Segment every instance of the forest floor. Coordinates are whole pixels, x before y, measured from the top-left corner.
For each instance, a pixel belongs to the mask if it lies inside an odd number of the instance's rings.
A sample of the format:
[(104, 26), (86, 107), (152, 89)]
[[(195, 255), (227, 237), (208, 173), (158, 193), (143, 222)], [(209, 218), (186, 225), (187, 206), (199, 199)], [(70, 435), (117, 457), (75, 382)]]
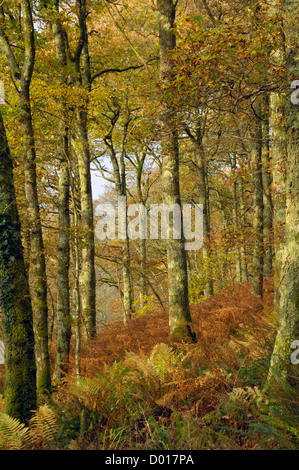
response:
[[(197, 334), (197, 343), (175, 343), (169, 339), (168, 316), (166, 311), (157, 311), (132, 320), (125, 326), (121, 320), (103, 328), (92, 341), (82, 346), (81, 357), (81, 375), (86, 378), (80, 384), (74, 383), (62, 392), (58, 390), (58, 402), (67, 403), (70, 391), (89, 416), (88, 430), (72, 441), (70, 447), (76, 449), (235, 449), (280, 449), (298, 448), (298, 414), (294, 413), (294, 401), (291, 397), (283, 407), (278, 393), (278, 400), (270, 402), (261, 400), (263, 388), (267, 375), (276, 332), (276, 319), (273, 312), (273, 279), (265, 281), (263, 301), (252, 295), (250, 285), (237, 285), (217, 293), (191, 306), (192, 328)], [(70, 375), (74, 374), (74, 358), (72, 354)]]
[[(202, 353), (203, 364), (213, 363), (217, 354), (221, 353), (221, 346), (225, 347), (233, 338), (237, 339), (243, 332), (251, 333), (258, 342), (261, 335), (265, 341), (269, 334), (268, 326), (272, 330), (275, 320), (273, 316), (273, 280), (269, 279), (265, 282), (263, 301), (252, 295), (249, 284), (232, 286), (215, 294), (208, 298), (204, 298), (198, 303), (190, 306), (192, 321), (192, 329), (196, 334)], [(149, 354), (158, 343), (169, 343), (168, 311), (159, 310), (131, 320), (126, 326), (122, 321), (115, 321), (101, 330), (94, 339), (83, 346), (81, 353), (81, 372), (83, 376), (92, 376), (105, 364), (110, 364), (124, 357), (126, 352), (130, 351), (140, 354)], [(71, 362), (72, 366), (72, 372), (74, 372), (74, 355), (72, 350)]]
[[(81, 379), (76, 378), (75, 373), (73, 344), (71, 356), (70, 371), (63, 384), (54, 384), (53, 397), (39, 415), (42, 427), (54, 411), (57, 427), (56, 438), (41, 438), (38, 448), (51, 449), (92, 450), (96, 449), (109, 450), (177, 450), (228, 449), (232, 450), (281, 449), (299, 449), (299, 427), (298, 404), (292, 395), (282, 397), (279, 390), (273, 394), (270, 401), (263, 396), (263, 388), (267, 375), (276, 332), (276, 319), (273, 312), (273, 279), (265, 281), (263, 302), (251, 294), (250, 285), (237, 285), (218, 293), (191, 306), (192, 328), (197, 334), (197, 342), (175, 342), (169, 338), (168, 317), (165, 311), (153, 312), (132, 320), (126, 326), (120, 321), (104, 326), (94, 339), (83, 344), (80, 357)], [(50, 349), (53, 363), (55, 358), (55, 342)]]

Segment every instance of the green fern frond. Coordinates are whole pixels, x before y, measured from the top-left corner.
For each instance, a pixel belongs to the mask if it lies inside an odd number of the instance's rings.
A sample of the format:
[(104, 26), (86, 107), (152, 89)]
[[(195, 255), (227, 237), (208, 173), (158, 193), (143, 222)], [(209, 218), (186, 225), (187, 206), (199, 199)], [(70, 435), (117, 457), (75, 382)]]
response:
[(155, 373), (159, 378), (160, 382), (163, 383), (174, 375), (178, 371), (180, 363), (180, 358), (178, 354), (170, 347), (163, 343), (161, 343), (156, 345), (153, 349), (151, 354), (149, 360)]
[(27, 447), (30, 441), (29, 429), (22, 423), (18, 420), (4, 413), (0, 413), (0, 449), (5, 450), (21, 450)]

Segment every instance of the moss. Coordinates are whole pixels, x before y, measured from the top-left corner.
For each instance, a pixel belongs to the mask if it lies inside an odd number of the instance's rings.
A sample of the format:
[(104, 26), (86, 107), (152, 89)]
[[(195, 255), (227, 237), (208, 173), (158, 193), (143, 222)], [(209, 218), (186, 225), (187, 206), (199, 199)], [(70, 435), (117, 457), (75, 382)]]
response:
[(171, 341), (180, 342), (180, 341), (196, 343), (197, 339), (196, 337), (196, 333), (192, 331), (189, 324), (182, 324), (177, 326), (171, 331), (170, 338)]

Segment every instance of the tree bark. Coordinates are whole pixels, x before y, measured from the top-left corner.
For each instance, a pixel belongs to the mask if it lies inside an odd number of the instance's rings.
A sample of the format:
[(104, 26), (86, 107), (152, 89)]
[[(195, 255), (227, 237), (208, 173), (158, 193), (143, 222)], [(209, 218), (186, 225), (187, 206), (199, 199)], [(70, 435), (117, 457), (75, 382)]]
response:
[[(66, 103), (62, 100), (63, 122), (61, 126), (62, 133), (60, 157), (58, 200), (59, 234), (58, 259), (57, 288), (57, 354), (54, 375), (56, 380), (61, 380), (62, 374), (68, 370), (71, 330), (70, 300), (69, 285), (70, 249), (70, 214), (69, 210), (70, 192), (70, 176), (69, 172), (70, 154), (70, 130), (68, 124), (68, 118), (69, 110)], [(59, 74), (60, 85), (66, 84), (67, 70), (67, 59), (66, 46), (62, 27), (58, 16), (59, 10), (59, 0), (55, 0), (55, 7), (56, 13), (51, 21), (51, 27), (53, 34), (56, 51), (56, 56), (60, 67)]]
[(51, 392), (51, 383), (48, 341), (48, 316), (46, 270), (44, 253), (44, 249), (37, 188), (35, 143), (30, 100), (30, 87), (35, 61), (35, 51), (34, 28), (30, 0), (21, 0), (21, 7), (23, 23), (23, 34), (25, 55), (22, 67), (20, 67), (12, 50), (1, 23), (0, 28), (0, 43), (4, 51), (11, 70), (12, 75), (18, 85), (18, 94), (20, 109), (20, 117), (23, 142), (24, 158), (25, 193), (27, 206), (27, 214), (30, 233), (30, 279), (32, 287), (34, 314), (35, 347), (37, 371), (37, 391), (42, 394)]
[(203, 207), (203, 236), (204, 240), (202, 250), (206, 281), (204, 289), (204, 295), (207, 297), (213, 294), (214, 290), (213, 281), (213, 276), (210, 264), (210, 237), (211, 233), (210, 224), (209, 195), (209, 191), (207, 183), (207, 169), (206, 154), (203, 141), (204, 134), (203, 125), (203, 117), (199, 113), (196, 119), (196, 124), (195, 135), (192, 134), (186, 125), (185, 129), (192, 141), (194, 150), (195, 159), (194, 163), (196, 167), (198, 180), (198, 201)]
[(23, 255), (23, 251), (21, 239), (21, 232), (13, 179), (13, 167), (1, 113), (0, 114), (0, 304), (4, 318), (5, 340), (5, 413), (24, 422), (28, 421), (36, 407), (36, 368), (34, 348), (33, 318), (30, 293)]
[(64, 138), (64, 149), (65, 155), (61, 156), (59, 183), (58, 210), (59, 216), (59, 235), (58, 258), (57, 289), (58, 289), (57, 302), (57, 326), (58, 330), (57, 343), (57, 353), (55, 369), (55, 376), (56, 380), (61, 380), (63, 373), (68, 371), (69, 353), (70, 349), (71, 329), (70, 301), (69, 282), (70, 252), (70, 227), (69, 200), (70, 196), (69, 191), (70, 180), (69, 173), (69, 162), (67, 156), (69, 153), (69, 141), (68, 128), (66, 128)]
[(262, 131), (260, 115), (261, 117), (261, 106), (258, 101), (254, 109), (257, 115), (254, 118), (251, 130), (251, 160), (252, 170), (253, 192), (253, 226), (255, 238), (253, 253), (252, 278), (252, 293), (259, 296), (262, 300), (263, 294), (263, 191), (262, 168)]
[(81, 146), (81, 150), (78, 154), (78, 165), (80, 184), (81, 214), (80, 220), (81, 226), (81, 240), (82, 246), (81, 250), (82, 256), (79, 279), (82, 314), (86, 327), (88, 337), (93, 338), (96, 332), (96, 285), (95, 262), (95, 251), (94, 230), (93, 207), (92, 190), (90, 166), (91, 161), (88, 134), (88, 94), (91, 89), (90, 58), (89, 59), (88, 38), (86, 20), (87, 15), (86, 8), (86, 0), (76, 1), (76, 2), (78, 9), (79, 31), (80, 36), (75, 59), (75, 72), (79, 80), (79, 84), (83, 86), (86, 92), (86, 97), (84, 105), (78, 110), (78, 122), (79, 138)]
[[(189, 333), (190, 327), (188, 328), (191, 318), (188, 295), (188, 281), (186, 255), (184, 247), (184, 238), (176, 239), (172, 238), (172, 227), (170, 227), (170, 233), (167, 242), (168, 290), (169, 304), (169, 321), (170, 333), (174, 336)], [(178, 135), (175, 122), (176, 118), (176, 110), (165, 94), (162, 98), (162, 110), (160, 118), (162, 127), (161, 132), (162, 160), (162, 174), (163, 202), (169, 207), (174, 204), (181, 206), (179, 182), (179, 158)], [(176, 36), (172, 29), (174, 25), (176, 10), (176, 4), (171, 0), (157, 0), (156, 9), (156, 14), (159, 30), (160, 58), (160, 77), (162, 87), (169, 88), (174, 77), (174, 72), (170, 58), (170, 53), (176, 48)]]
[(285, 34), (287, 79), (286, 102), (286, 116), (285, 130), (287, 155), (286, 156), (286, 182), (285, 241), (282, 249), (281, 258), (279, 285), (280, 294), (279, 301), (279, 324), (268, 377), (267, 386), (270, 393), (274, 383), (286, 393), (290, 391), (298, 392), (299, 371), (298, 364), (291, 358), (293, 341), (298, 341), (299, 337), (299, 244), (298, 237), (299, 215), (299, 122), (298, 105), (292, 101), (292, 93), (291, 84), (298, 76), (299, 45), (295, 12), (298, 10), (298, 3), (293, 0), (285, 0), (283, 4), (283, 26)]
[[(237, 165), (236, 156), (232, 154), (231, 168), (232, 166), (234, 182), (233, 183), (233, 215), (234, 231), (236, 232), (237, 227), (239, 227), (240, 220), (239, 219), (239, 209), (238, 192), (239, 194), (238, 187), (238, 182), (234, 173), (236, 171)], [(241, 283), (242, 279), (242, 266), (241, 249), (238, 237), (237, 237), (235, 250), (235, 271), (236, 275), (235, 278), (237, 283)]]
[[(116, 193), (117, 196), (126, 198), (127, 194), (126, 177), (126, 166), (124, 157), (125, 153), (125, 144), (127, 136), (128, 128), (130, 121), (130, 117), (129, 112), (125, 121), (122, 139), (122, 147), (120, 153), (119, 160), (113, 142), (113, 130), (119, 118), (120, 112), (120, 108), (116, 100), (111, 109), (113, 114), (111, 118), (111, 127), (104, 140), (108, 150), (113, 170), (113, 177)], [(126, 201), (124, 209), (125, 211), (125, 234), (122, 245), (122, 251), (123, 261), (122, 268), (123, 290), (122, 295), (123, 315), (124, 323), (131, 319), (134, 312), (134, 296), (131, 272), (130, 242), (127, 229), (127, 203)]]
[(263, 216), (263, 226), (264, 234), (263, 232), (264, 244), (264, 273), (266, 277), (272, 274), (273, 260), (273, 206), (271, 189), (272, 183), (271, 161), (270, 152), (269, 117), (269, 95), (264, 95), (262, 103), (262, 154), (263, 200), (264, 211)]

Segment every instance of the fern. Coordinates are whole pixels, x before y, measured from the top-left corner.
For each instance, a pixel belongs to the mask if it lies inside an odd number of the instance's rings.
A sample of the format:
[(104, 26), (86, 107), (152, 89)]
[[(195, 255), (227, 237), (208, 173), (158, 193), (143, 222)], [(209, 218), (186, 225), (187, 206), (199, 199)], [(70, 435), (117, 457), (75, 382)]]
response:
[(174, 350), (164, 343), (161, 343), (156, 345), (153, 349), (149, 359), (152, 364), (152, 368), (154, 372), (162, 383), (164, 383), (171, 378), (172, 378), (174, 373), (178, 371), (180, 363), (180, 357)]
[(37, 410), (31, 419), (29, 423), (30, 427), (29, 429), (30, 439), (35, 448), (46, 448), (50, 447), (51, 441), (53, 441), (58, 429), (57, 419), (54, 413), (48, 405), (43, 405)]
[(18, 420), (4, 413), (0, 413), (0, 450), (21, 450), (29, 446), (30, 440), (29, 429), (22, 423)]

